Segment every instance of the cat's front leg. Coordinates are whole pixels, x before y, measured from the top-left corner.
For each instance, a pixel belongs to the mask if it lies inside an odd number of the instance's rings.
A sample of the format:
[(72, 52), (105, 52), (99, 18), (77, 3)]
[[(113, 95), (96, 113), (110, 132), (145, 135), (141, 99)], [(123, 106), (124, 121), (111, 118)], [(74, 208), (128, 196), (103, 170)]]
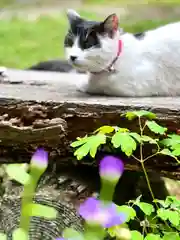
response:
[(79, 91), (84, 93), (88, 93), (92, 95), (103, 95), (103, 93), (97, 88), (91, 84), (90, 83), (88, 79), (87, 81), (83, 81), (77, 84), (76, 83), (77, 91)]

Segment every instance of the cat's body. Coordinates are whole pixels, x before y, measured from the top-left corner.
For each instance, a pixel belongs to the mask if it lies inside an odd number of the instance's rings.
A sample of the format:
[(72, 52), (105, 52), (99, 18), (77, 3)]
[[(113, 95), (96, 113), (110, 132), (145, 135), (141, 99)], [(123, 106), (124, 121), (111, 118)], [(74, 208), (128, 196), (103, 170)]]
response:
[[(65, 44), (67, 57), (76, 68), (85, 70), (89, 72), (89, 76), (86, 82), (82, 86), (78, 86), (79, 90), (93, 94), (104, 94), (114, 96), (138, 97), (155, 96), (175, 96), (180, 95), (180, 22), (169, 24), (147, 32), (144, 35), (136, 36), (130, 33), (123, 33), (118, 27), (118, 20), (115, 14), (110, 15), (105, 21), (100, 23), (96, 22), (90, 22), (81, 18), (78, 14), (71, 10), (67, 13), (70, 21), (70, 32), (66, 37)], [(109, 71), (109, 67), (117, 56), (119, 40), (123, 43), (119, 56), (113, 65), (113, 71)], [(70, 37), (70, 33), (73, 37), (72, 41), (69, 45), (67, 37)], [(89, 42), (89, 46), (84, 47), (83, 40)]]

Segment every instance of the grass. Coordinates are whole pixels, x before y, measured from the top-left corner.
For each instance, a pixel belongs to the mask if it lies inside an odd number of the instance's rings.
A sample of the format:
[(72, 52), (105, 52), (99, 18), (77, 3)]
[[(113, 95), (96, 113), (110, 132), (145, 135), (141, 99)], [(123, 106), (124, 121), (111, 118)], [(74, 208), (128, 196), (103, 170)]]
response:
[[(31, 21), (15, 18), (9, 20), (1, 19), (0, 36), (0, 65), (7, 66), (7, 67), (24, 68), (34, 64), (39, 61), (62, 57), (64, 56), (63, 45), (64, 36), (66, 32), (67, 28), (67, 21), (64, 15), (58, 15), (60, 16), (46, 17), (40, 17), (35, 21)], [(148, 21), (135, 22), (126, 24), (122, 23), (121, 26), (124, 27), (125, 31), (136, 32), (142, 31), (153, 28), (173, 21), (177, 19), (165, 19), (167, 20), (155, 21), (150, 20)], [(98, 19), (99, 17), (97, 15), (87, 11), (86, 12), (82, 11), (81, 14), (86, 17), (93, 19)]]
[[(120, 4), (123, 5), (121, 4), (130, 5), (144, 4), (157, 5), (180, 5), (180, 1), (178, 0), (135, 0), (137, 1), (133, 0), (113, 0), (112, 2), (111, 0), (111, 5), (116, 5)], [(109, 0), (83, 0), (83, 3), (88, 4), (94, 4), (92, 5), (96, 4), (98, 5), (105, 4), (109, 4)]]

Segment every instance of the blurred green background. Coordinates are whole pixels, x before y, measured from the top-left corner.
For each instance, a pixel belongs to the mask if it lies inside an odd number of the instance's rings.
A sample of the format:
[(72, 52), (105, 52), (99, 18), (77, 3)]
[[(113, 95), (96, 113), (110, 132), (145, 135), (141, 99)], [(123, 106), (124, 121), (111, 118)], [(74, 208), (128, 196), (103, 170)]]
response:
[(166, 23), (180, 20), (180, 0), (135, 0), (130, 1), (126, 0), (115, 0), (111, 1), (107, 0), (69, 0), (64, 1), (60, 0), (0, 0), (0, 66), (3, 66), (19, 68), (24, 68), (41, 61), (56, 58), (64, 57), (63, 44), (64, 36), (67, 30), (67, 21), (65, 11), (68, 8), (75, 8), (84, 17), (102, 20), (109, 14), (116, 12), (120, 19), (120, 24), (124, 29), (125, 31), (136, 32), (148, 30)]

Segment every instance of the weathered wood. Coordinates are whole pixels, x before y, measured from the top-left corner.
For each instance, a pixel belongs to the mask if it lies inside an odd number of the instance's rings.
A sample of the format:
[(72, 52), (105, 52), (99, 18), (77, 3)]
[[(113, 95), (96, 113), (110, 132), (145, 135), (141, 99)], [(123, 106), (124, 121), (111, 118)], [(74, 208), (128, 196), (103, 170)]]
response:
[[(61, 164), (70, 164), (73, 155), (69, 144), (79, 136), (83, 136), (88, 133), (105, 124), (116, 125), (120, 125), (135, 130), (137, 126), (136, 122), (120, 119), (120, 114), (127, 111), (143, 109), (156, 113), (161, 124), (166, 126), (171, 130), (175, 131), (180, 128), (180, 97), (174, 98), (116, 98), (101, 96), (90, 96), (76, 91), (73, 83), (85, 80), (86, 75), (66, 74), (44, 72), (26, 71), (8, 70), (10, 78), (9, 82), (1, 82), (0, 103), (0, 162), (26, 161), (37, 146), (42, 146), (46, 147), (50, 154), (52, 160), (57, 161)], [(159, 171), (162, 175), (180, 180), (180, 167), (178, 167), (177, 162), (169, 157), (158, 157), (148, 161), (147, 168), (152, 171)], [(126, 169), (139, 170), (140, 168), (138, 162), (129, 159), (126, 165)]]

